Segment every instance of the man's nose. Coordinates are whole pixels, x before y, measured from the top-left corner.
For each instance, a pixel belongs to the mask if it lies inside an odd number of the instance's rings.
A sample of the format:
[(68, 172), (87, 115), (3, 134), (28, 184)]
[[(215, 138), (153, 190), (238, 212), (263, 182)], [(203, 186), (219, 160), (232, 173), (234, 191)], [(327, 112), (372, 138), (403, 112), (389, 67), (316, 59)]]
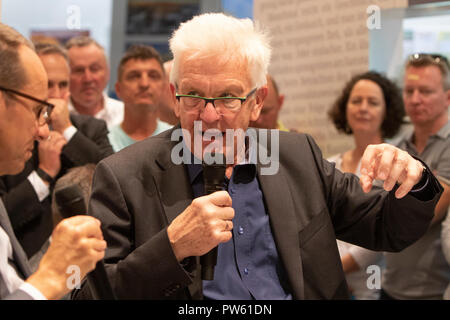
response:
[(145, 88), (149, 87), (149, 82), (150, 84), (149, 77), (146, 75), (142, 75), (139, 79), (139, 86), (143, 88)]
[(200, 119), (206, 123), (212, 123), (219, 120), (221, 118), (220, 117), (212, 102), (208, 102), (204, 108), (201, 112), (200, 117)]
[(92, 81), (93, 77), (93, 76), (92, 72), (88, 69), (85, 69), (84, 73), (83, 74), (83, 80), (87, 82)]
[(61, 88), (60, 90), (59, 86), (54, 86), (51, 88), (49, 88), (48, 95), (49, 98), (52, 99), (58, 99), (62, 97), (61, 92)]
[(421, 102), (421, 96), (419, 90), (414, 90), (410, 98), (410, 101), (413, 103), (417, 104)]

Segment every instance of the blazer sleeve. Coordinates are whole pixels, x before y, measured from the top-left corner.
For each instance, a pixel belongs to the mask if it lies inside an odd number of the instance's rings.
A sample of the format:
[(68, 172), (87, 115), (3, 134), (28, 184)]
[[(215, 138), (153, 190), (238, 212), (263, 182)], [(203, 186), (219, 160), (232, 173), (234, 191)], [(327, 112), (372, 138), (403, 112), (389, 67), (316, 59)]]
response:
[(346, 174), (336, 169), (334, 164), (323, 159), (320, 150), (311, 137), (308, 136), (309, 143), (317, 165), (331, 219), (338, 239), (370, 249), (381, 251), (400, 251), (415, 242), (426, 232), (434, 214), (434, 209), (442, 193), (442, 187), (429, 169), (427, 169), (428, 181), (424, 189), (420, 192), (415, 193), (411, 192), (401, 199), (395, 199), (395, 192), (398, 186), (389, 192), (374, 186), (369, 193), (365, 194), (359, 184), (359, 180), (354, 174)]
[(14, 187), (8, 189), (2, 177), (0, 180), (0, 193), (6, 209), (9, 214), (10, 221), (15, 232), (16, 232), (23, 226), (42, 214), (43, 210), (43, 203), (40, 202), (34, 189), (28, 179), (24, 179)]
[[(141, 214), (148, 215), (148, 218), (155, 217), (157, 204), (146, 204), (148, 212), (133, 212), (131, 201), (125, 201), (124, 192), (116, 175), (106, 161), (101, 161), (95, 170), (92, 193), (89, 204), (89, 214), (102, 221), (102, 229), (104, 238), (108, 245), (105, 255), (105, 266), (113, 289), (118, 299), (161, 299), (165, 297), (168, 289), (175, 285), (188, 286), (192, 281), (190, 275), (176, 259), (170, 244), (167, 233), (167, 226), (158, 225), (154, 231), (150, 230), (146, 231), (151, 235), (146, 242), (136, 247), (134, 241), (135, 228), (133, 215)], [(91, 299), (89, 284), (86, 280), (80, 290), (75, 290), (72, 294), (73, 299)], [(139, 191), (127, 190), (135, 195), (140, 194)]]
[(82, 165), (89, 163), (97, 163), (104, 158), (114, 153), (111, 145), (108, 139), (108, 131), (105, 121), (89, 117), (83, 117), (81, 118), (73, 118), (72, 121), (77, 130), (77, 131), (70, 141), (65, 145), (62, 151), (63, 161), (66, 161), (65, 167), (72, 167)]

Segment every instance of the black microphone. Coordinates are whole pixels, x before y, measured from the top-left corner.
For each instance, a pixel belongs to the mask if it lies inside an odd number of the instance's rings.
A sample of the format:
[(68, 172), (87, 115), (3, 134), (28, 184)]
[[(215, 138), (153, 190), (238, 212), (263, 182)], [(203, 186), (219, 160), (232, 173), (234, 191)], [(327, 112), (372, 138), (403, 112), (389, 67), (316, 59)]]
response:
[[(225, 158), (222, 154), (220, 157), (219, 163), (208, 164), (203, 161), (203, 173), (204, 191), (205, 195), (207, 195), (219, 191), (224, 190), (225, 173), (226, 167)], [(218, 248), (217, 246), (204, 255), (200, 257), (200, 262), (202, 267), (201, 272), (202, 280), (214, 280), (214, 269), (217, 262), (217, 252)], [(213, 153), (211, 156), (212, 160), (214, 156)]]
[[(83, 193), (78, 185), (70, 185), (55, 191), (55, 199), (62, 216), (65, 218), (71, 217), (77, 215), (87, 215), (87, 210)], [(87, 280), (94, 299), (99, 300), (117, 300), (117, 299), (113, 291), (106, 272), (103, 260), (98, 261), (94, 270), (87, 274)]]

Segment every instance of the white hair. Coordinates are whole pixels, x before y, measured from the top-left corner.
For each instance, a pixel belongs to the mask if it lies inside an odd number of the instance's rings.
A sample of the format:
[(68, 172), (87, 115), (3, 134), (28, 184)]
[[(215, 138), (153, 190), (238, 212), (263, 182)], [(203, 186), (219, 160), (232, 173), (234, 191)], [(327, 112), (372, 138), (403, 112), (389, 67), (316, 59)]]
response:
[(236, 61), (247, 66), (250, 73), (250, 78), (254, 87), (261, 87), (267, 83), (266, 75), (267, 73), (271, 55), (271, 51), (268, 33), (262, 30), (249, 19), (239, 19), (220, 13), (207, 13), (194, 17), (190, 20), (181, 24), (179, 28), (174, 32), (170, 40), (170, 48), (174, 57), (174, 62), (170, 77), (170, 82), (176, 85), (179, 77), (179, 64), (181, 58), (191, 59), (212, 57), (222, 63), (228, 63), (231, 61)]

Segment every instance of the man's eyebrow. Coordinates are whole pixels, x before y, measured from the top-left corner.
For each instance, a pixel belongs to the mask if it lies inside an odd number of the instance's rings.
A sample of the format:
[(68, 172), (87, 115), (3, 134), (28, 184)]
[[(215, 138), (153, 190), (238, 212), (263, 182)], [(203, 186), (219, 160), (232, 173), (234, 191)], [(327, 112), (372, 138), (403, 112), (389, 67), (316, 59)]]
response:
[[(225, 85), (222, 89), (213, 91), (217, 94), (222, 94), (226, 92), (240, 93), (244, 94), (244, 91), (242, 86), (235, 84), (231, 84), (229, 85)], [(199, 93), (203, 93), (204, 92), (202, 88), (204, 88), (201, 86), (193, 85), (189, 83), (185, 85), (182, 88), (183, 91), (195, 91)]]

